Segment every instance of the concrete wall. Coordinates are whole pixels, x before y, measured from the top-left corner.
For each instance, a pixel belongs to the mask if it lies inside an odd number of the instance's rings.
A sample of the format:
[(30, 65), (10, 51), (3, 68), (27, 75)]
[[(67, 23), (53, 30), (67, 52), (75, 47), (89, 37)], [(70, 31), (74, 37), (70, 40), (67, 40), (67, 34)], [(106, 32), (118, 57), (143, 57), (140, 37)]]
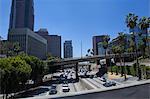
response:
[(92, 84), (88, 82), (84, 79), (79, 78), (79, 81), (83, 87), (88, 89), (89, 90), (96, 88), (92, 85)]

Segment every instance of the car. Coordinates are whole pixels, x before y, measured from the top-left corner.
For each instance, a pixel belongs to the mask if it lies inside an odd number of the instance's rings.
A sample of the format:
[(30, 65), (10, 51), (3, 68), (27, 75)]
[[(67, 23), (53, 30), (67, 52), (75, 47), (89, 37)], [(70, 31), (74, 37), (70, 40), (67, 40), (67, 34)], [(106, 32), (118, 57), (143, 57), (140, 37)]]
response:
[(54, 84), (52, 84), (51, 87), (52, 89), (56, 89), (56, 85)]
[(67, 85), (69, 84), (63, 84), (62, 87), (62, 91), (65, 92), (69, 92), (70, 90), (69, 86)]
[(56, 86), (57, 85), (53, 84), (50, 86), (49, 93), (50, 95), (55, 94), (57, 93)]
[(57, 90), (55, 88), (51, 88), (49, 91), (49, 93), (50, 95), (55, 94), (57, 94)]
[(112, 81), (110, 81), (105, 83), (102, 85), (106, 87), (116, 86), (116, 83)]
[(89, 75), (89, 78), (93, 79), (94, 76), (93, 75)]
[(109, 83), (107, 82), (102, 85), (106, 87), (110, 87), (113, 86)]
[(112, 86), (116, 86), (116, 83), (112, 81), (110, 81), (110, 83)]
[(104, 82), (107, 82), (107, 79), (106, 78), (102, 78), (103, 83)]
[(100, 78), (101, 81), (106, 82), (107, 82), (107, 79), (103, 77), (104, 78)]

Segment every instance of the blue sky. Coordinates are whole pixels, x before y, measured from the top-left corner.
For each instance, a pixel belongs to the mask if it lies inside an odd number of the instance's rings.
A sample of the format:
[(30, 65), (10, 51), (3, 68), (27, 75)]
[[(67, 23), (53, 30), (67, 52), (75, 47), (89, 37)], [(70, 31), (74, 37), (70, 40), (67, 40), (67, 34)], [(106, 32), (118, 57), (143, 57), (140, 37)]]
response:
[[(62, 43), (66, 40), (72, 40), (73, 42), (74, 57), (79, 57), (81, 52), (81, 42), (82, 40), (83, 51), (83, 55), (85, 55), (87, 51), (87, 49), (92, 48), (92, 36), (97, 35), (107, 34), (111, 36), (112, 39), (118, 35), (117, 33), (122, 31), (124, 32), (128, 32), (128, 29), (126, 28), (125, 19), (126, 15), (130, 12), (134, 13), (140, 17), (143, 16), (150, 16), (150, 0), (34, 0), (35, 16), (35, 28), (34, 26), (35, 31), (41, 28), (47, 28), (49, 32), (49, 34), (54, 34), (61, 35), (62, 37)], [(5, 39), (7, 39), (7, 35), (9, 23), (9, 17), (11, 4), (11, 0), (0, 0), (0, 35)]]

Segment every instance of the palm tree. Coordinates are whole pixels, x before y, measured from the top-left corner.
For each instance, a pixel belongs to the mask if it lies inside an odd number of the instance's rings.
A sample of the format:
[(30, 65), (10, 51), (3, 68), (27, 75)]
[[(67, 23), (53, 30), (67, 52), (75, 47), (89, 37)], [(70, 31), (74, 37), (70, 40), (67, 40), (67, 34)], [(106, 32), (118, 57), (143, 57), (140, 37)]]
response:
[[(124, 33), (123, 32), (119, 32), (121, 33), (117, 33), (119, 34), (119, 38), (120, 44), (119, 43), (120, 49), (120, 55), (121, 57), (123, 53), (124, 55), (125, 49), (126, 44), (125, 46), (126, 43), (126, 38), (125, 40), (126, 37)], [(122, 73), (121, 73), (123, 77), (123, 73), (124, 73), (125, 81), (127, 79), (126, 76), (126, 72), (125, 59), (123, 54), (123, 59), (120, 58), (120, 62), (121, 64), (123, 60), (124, 65), (123, 63), (123, 66), (121, 66)]]
[[(133, 29), (137, 26), (138, 16), (134, 15), (136, 14), (129, 13), (126, 18), (126, 23), (128, 28), (129, 27), (131, 29)], [(138, 55), (137, 46), (135, 38), (135, 33), (133, 30), (132, 35), (132, 40), (134, 41), (135, 49), (136, 60), (136, 64), (138, 69), (138, 72), (139, 80), (141, 80), (141, 71), (139, 66)]]
[[(109, 35), (107, 35), (104, 37), (104, 41), (102, 43), (103, 47), (105, 50), (105, 60), (107, 60), (106, 54), (107, 56), (107, 50), (110, 38)], [(107, 67), (107, 62), (106, 65), (106, 70), (108, 66)]]
[[(116, 57), (116, 55), (118, 51), (117, 46), (112, 46), (112, 51), (115, 55), (115, 59)], [(115, 72), (116, 70), (116, 75), (118, 75), (118, 69), (119, 71), (118, 65), (116, 69)], [(115, 60), (116, 62), (116, 59)]]
[[(143, 18), (140, 18), (139, 23), (138, 25), (141, 30), (144, 31), (145, 31), (146, 35), (145, 42), (146, 42), (146, 46), (148, 46), (148, 53), (149, 55), (148, 55), (150, 59), (150, 50), (148, 39), (148, 29), (150, 26), (150, 16), (149, 18), (145, 17), (141, 17)], [(144, 41), (144, 40), (143, 39), (143, 41)], [(146, 50), (146, 47), (145, 48)]]
[(143, 39), (139, 41), (138, 44), (138, 49), (142, 54), (143, 58), (145, 58), (146, 53), (145, 55), (146, 47), (146, 38), (141, 38)]
[(94, 53), (93, 49), (88, 49), (87, 52), (86, 56), (93, 56), (94, 54)]
[(89, 49), (88, 48), (87, 53), (90, 53), (91, 50)]

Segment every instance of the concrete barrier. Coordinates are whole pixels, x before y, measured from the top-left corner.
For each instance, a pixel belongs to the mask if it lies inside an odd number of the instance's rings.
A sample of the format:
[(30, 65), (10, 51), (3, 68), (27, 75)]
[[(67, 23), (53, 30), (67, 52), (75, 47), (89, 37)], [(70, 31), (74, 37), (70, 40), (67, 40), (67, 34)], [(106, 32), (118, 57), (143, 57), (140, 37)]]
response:
[(78, 83), (74, 83), (75, 88), (77, 92), (79, 92), (85, 90), (89, 90), (85, 87), (87, 86), (84, 86), (84, 84), (80, 82), (80, 79)]
[(85, 87), (89, 90), (93, 89), (97, 89), (97, 87), (95, 86), (87, 80), (84, 78), (81, 79), (80, 77), (79, 81), (81, 82), (81, 85)]

